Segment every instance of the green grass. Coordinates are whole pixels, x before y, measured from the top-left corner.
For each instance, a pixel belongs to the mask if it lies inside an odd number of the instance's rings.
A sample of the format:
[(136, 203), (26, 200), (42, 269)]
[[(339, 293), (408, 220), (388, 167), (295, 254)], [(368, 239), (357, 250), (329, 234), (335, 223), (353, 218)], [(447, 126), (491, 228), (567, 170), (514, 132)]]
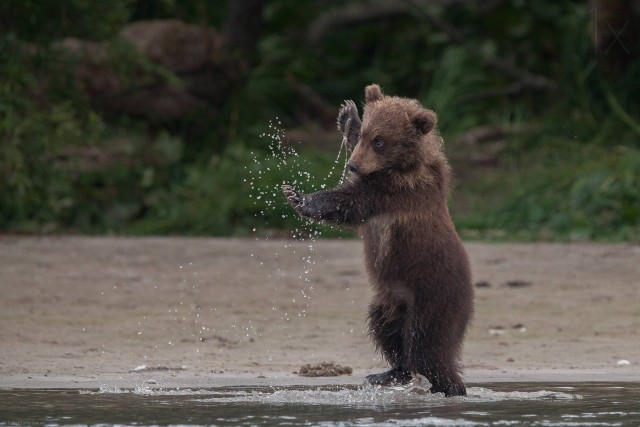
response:
[[(474, 184), (464, 191), (476, 192), (475, 212), (463, 212), (456, 218), (463, 235), (470, 237), (505, 240), (557, 240), (640, 241), (640, 149), (622, 145), (604, 146), (596, 144), (587, 144), (574, 140), (550, 138), (545, 145), (514, 156), (490, 183), (482, 182)], [(485, 206), (477, 198), (482, 197), (481, 190), (494, 197)]]

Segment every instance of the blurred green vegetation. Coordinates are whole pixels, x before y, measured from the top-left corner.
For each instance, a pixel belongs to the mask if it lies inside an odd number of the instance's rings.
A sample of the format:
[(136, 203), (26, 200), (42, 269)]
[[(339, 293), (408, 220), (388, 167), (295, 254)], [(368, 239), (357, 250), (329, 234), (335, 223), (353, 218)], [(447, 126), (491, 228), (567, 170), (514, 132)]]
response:
[[(66, 36), (107, 43), (111, 62), (119, 76), (137, 78), (139, 69), (179, 86), (181, 78), (122, 43), (117, 34), (126, 23), (147, 19), (174, 19), (224, 30), (232, 9), (227, 2), (155, 0), (114, 0), (110, 2), (9, 0), (0, 3), (0, 231), (33, 233), (54, 232), (144, 234), (267, 235), (307, 234), (342, 235), (340, 231), (307, 225), (294, 216), (277, 191), (281, 183), (297, 178), (303, 191), (337, 183), (340, 166), (335, 161), (341, 140), (294, 145), (300, 156), (275, 156), (268, 124), (278, 118), (281, 127), (314, 136), (345, 98), (361, 103), (363, 86), (377, 81), (387, 93), (417, 98), (436, 111), (457, 178), (451, 206), (455, 221), (467, 238), (571, 240), (640, 240), (640, 56), (630, 45), (624, 69), (607, 70), (592, 34), (594, 15), (588, 0), (567, 2), (506, 0), (493, 2), (349, 1), (300, 2), (291, 0), (264, 1), (262, 23), (253, 51), (235, 52), (244, 64), (232, 70), (238, 75), (228, 97), (217, 104), (216, 115), (164, 122), (98, 111), (78, 83), (75, 72), (79, 58), (60, 46)], [(461, 137), (486, 124), (502, 129), (502, 137), (490, 144)], [(487, 162), (473, 161), (477, 152), (489, 157)]]

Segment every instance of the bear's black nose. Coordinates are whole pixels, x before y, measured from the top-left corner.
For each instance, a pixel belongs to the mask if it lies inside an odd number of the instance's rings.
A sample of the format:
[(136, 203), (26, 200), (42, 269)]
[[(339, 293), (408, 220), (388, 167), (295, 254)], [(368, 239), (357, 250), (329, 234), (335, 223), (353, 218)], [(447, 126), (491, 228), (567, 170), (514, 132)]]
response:
[(358, 166), (350, 162), (347, 162), (346, 166), (349, 171), (354, 173), (357, 172), (358, 168)]

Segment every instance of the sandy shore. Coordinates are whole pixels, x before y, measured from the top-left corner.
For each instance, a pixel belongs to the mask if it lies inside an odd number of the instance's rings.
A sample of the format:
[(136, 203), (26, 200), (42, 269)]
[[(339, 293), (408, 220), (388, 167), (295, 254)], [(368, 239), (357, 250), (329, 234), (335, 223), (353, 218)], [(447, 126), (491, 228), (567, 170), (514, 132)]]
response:
[[(0, 236), (0, 387), (135, 387), (140, 385), (170, 387), (208, 387), (238, 385), (357, 384), (366, 374), (387, 368), (373, 349), (365, 332), (365, 312), (370, 293), (361, 263), (361, 242), (332, 240), (312, 242), (193, 238), (24, 237)], [(498, 244), (468, 243), (474, 278), (481, 286), (476, 289), (476, 314), (466, 342), (463, 359), (466, 380), (471, 383), (508, 381), (640, 381), (640, 246), (627, 244)], [(353, 376), (310, 378), (294, 374), (302, 364), (330, 361), (353, 368)]]

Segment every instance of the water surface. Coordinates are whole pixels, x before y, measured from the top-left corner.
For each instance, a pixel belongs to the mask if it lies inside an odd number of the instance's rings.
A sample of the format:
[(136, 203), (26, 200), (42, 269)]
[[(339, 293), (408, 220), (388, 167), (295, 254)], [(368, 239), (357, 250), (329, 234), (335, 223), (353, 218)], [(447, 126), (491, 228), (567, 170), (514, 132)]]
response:
[(212, 425), (227, 426), (280, 425), (295, 426), (306, 425), (339, 426), (349, 425), (414, 426), (422, 425), (457, 426), (640, 426), (640, 383), (581, 383), (577, 384), (501, 383), (469, 387), (467, 398), (445, 398), (441, 395), (431, 395), (420, 384), (394, 388), (342, 386), (307, 387), (236, 387), (205, 389), (154, 389), (143, 387), (132, 389), (103, 388), (92, 390), (0, 390), (0, 425), (124, 424), (129, 425)]

